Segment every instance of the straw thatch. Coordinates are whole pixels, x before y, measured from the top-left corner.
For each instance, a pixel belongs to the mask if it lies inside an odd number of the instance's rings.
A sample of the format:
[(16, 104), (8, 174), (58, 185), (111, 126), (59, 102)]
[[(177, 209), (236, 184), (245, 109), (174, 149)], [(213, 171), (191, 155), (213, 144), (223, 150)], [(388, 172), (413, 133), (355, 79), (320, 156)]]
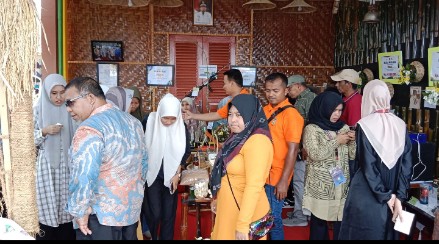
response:
[(38, 17), (36, 8), (33, 0), (22, 0), (18, 1), (10, 1), (2, 5), (2, 11), (0, 11), (0, 31), (1, 35), (0, 44), (0, 83), (4, 84), (7, 88), (8, 109), (10, 113), (10, 118), (1, 118), (1, 120), (10, 120), (11, 127), (9, 132), (10, 148), (3, 148), (4, 152), (9, 149), (11, 154), (10, 162), (4, 161), (4, 164), (0, 165), (2, 188), (7, 210), (7, 217), (15, 221), (31, 235), (35, 235), (39, 231), (35, 191), (35, 148), (33, 136), (32, 94), (33, 88), (32, 79), (37, 55), (38, 31)]

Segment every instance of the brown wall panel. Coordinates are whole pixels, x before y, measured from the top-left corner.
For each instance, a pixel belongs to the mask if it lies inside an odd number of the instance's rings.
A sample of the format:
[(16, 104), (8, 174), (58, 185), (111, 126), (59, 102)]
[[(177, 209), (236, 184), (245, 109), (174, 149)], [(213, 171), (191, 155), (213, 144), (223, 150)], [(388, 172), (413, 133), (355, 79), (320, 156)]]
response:
[(310, 4), (317, 7), (317, 12), (309, 14), (290, 14), (282, 13), (279, 9), (289, 3), (289, 1), (273, 1), (279, 6), (273, 10), (253, 11), (253, 23), (251, 11), (241, 6), (248, 0), (214, 0), (213, 14), (214, 26), (193, 26), (193, 11), (192, 0), (184, 0), (184, 6), (176, 8), (163, 8), (148, 6), (137, 8), (93, 4), (86, 0), (68, 0), (67, 5), (67, 55), (69, 66), (68, 75), (69, 79), (78, 76), (87, 76), (96, 77), (96, 63), (92, 62), (90, 40), (116, 40), (124, 42), (124, 55), (125, 61), (119, 64), (119, 77), (120, 85), (126, 87), (133, 85), (138, 86), (144, 98), (144, 107), (151, 107), (152, 99), (151, 94), (154, 93), (154, 105), (158, 104), (159, 98), (169, 90), (162, 87), (153, 91), (145, 85), (145, 65), (150, 62), (164, 64), (170, 61), (169, 46), (169, 34), (216, 36), (232, 36), (236, 38), (236, 48), (235, 57), (237, 65), (256, 65), (258, 69), (258, 83), (255, 92), (265, 103), (264, 95), (262, 91), (262, 82), (265, 76), (274, 71), (284, 72), (288, 75), (295, 73), (305, 75), (308, 83), (320, 84), (327, 81), (333, 72), (334, 38), (332, 7), (333, 0), (308, 0)]

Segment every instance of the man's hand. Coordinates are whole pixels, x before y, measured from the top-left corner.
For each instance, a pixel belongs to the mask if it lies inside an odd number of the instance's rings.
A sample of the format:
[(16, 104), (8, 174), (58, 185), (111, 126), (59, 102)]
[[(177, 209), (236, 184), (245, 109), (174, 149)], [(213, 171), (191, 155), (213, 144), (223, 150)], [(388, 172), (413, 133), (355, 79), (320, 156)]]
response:
[(287, 195), (288, 188), (288, 184), (282, 183), (280, 180), (279, 183), (275, 186), (274, 193), (278, 200), (284, 199)]
[(80, 231), (85, 235), (91, 235), (92, 233), (92, 231), (88, 228), (88, 224), (89, 216), (90, 215), (92, 211), (91, 207), (89, 207), (86, 213), (83, 217), (80, 218), (76, 218), (76, 221), (79, 226)]
[(189, 110), (185, 110), (184, 113), (184, 120), (194, 119), (193, 118), (193, 113), (190, 111)]
[(211, 207), (211, 211), (215, 214), (216, 214), (217, 206), (217, 200), (215, 199), (213, 200), (212, 201), (210, 205)]

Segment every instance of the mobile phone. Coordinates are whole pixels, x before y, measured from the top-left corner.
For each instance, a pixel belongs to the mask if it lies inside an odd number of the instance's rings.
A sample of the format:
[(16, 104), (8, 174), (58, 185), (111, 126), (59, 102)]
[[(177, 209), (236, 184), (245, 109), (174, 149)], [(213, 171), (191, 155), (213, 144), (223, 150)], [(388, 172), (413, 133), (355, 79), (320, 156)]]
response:
[(169, 190), (170, 188), (170, 194), (173, 194), (174, 192), (173, 183), (171, 182), (170, 186)]

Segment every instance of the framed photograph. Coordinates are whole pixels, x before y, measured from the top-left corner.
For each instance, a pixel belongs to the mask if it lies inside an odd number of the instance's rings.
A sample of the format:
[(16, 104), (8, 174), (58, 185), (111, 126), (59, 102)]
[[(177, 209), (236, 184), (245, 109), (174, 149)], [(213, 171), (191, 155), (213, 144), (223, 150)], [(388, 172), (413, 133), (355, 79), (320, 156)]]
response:
[(149, 64), (147, 65), (146, 80), (146, 84), (149, 86), (174, 86), (175, 72), (175, 66), (173, 65), (163, 65)]
[(231, 68), (233, 69), (237, 69), (241, 71), (243, 78), (243, 86), (246, 87), (255, 87), (255, 86), (257, 79), (257, 70), (256, 66), (236, 66), (232, 65)]
[(410, 86), (410, 101), (409, 108), (414, 109), (420, 109), (421, 99), (421, 86)]
[(429, 68), (428, 75), (428, 86), (435, 87), (439, 87), (439, 47), (428, 48), (428, 70)]
[(213, 26), (213, 0), (192, 0), (193, 2), (193, 13), (194, 17), (193, 22), (194, 25), (209, 26)]
[(93, 40), (91, 41), (92, 57), (93, 61), (117, 62), (122, 62), (124, 61), (124, 57), (123, 42), (121, 41), (100, 41)]
[(97, 63), (97, 80), (101, 86), (107, 87), (109, 88), (113, 87), (118, 86), (118, 83), (119, 69), (118, 63)]
[(400, 76), (400, 71), (403, 66), (402, 51), (396, 51), (394, 52), (379, 53), (378, 55), (379, 75), (379, 79), (383, 80), (384, 82), (388, 82), (394, 84), (402, 84), (399, 82)]

